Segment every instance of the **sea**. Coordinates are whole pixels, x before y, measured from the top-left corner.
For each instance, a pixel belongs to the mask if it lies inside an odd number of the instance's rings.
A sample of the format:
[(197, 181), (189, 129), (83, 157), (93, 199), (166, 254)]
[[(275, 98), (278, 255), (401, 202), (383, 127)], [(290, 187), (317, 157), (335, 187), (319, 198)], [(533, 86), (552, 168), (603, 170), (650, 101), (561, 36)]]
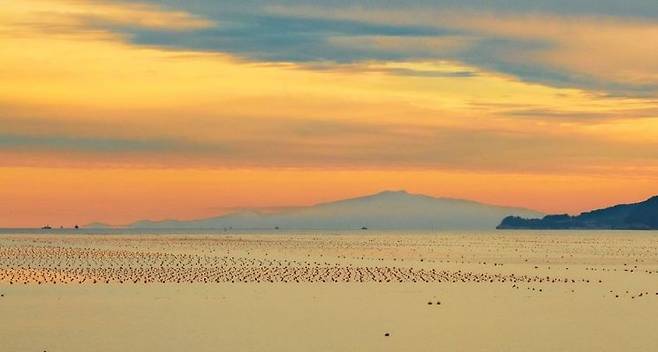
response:
[(0, 235), (36, 235), (137, 235), (262, 235), (370, 235), (392, 235), (396, 236), (403, 235), (522, 235), (539, 235), (543, 234), (550, 235), (601, 235), (605, 234), (621, 236), (626, 235), (658, 235), (658, 230), (559, 230), (503, 230), (489, 229), (467, 230), (456, 230), (440, 229), (432, 230), (368, 229), (340, 230), (318, 229), (274, 229), (270, 228), (266, 229), (221, 229), (165, 228), (150, 229), (142, 228), (55, 228), (51, 229), (31, 228), (0, 228)]

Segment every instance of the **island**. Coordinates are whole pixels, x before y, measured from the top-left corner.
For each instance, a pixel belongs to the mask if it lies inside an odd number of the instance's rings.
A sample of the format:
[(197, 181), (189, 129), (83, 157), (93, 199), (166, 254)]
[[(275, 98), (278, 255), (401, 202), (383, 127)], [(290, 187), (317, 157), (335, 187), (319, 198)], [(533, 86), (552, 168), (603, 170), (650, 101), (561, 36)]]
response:
[(553, 215), (548, 215), (541, 218), (525, 218), (517, 216), (509, 216), (503, 219), (496, 229), (603, 229), (626, 230), (649, 230), (658, 229), (658, 196), (654, 196), (642, 202), (630, 204), (621, 204), (606, 208), (582, 213), (576, 216), (571, 216), (567, 214)]

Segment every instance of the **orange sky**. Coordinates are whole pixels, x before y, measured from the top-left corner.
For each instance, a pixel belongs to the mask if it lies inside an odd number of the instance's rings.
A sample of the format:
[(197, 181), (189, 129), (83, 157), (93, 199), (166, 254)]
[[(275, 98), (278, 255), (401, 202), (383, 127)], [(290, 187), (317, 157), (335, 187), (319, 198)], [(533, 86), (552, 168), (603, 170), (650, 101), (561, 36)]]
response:
[(630, 202), (646, 198), (656, 185), (656, 179), (649, 177), (622, 178), (601, 176), (514, 174), (463, 172), (448, 172), (428, 170), (341, 170), (277, 169), (212, 169), (52, 168), (1, 168), (0, 181), (3, 186), (0, 192), (0, 222), (5, 226), (37, 226), (43, 223), (68, 226), (101, 220), (116, 224), (126, 224), (140, 218), (161, 219), (171, 218), (190, 219), (215, 215), (245, 208), (254, 208), (266, 211), (298, 205), (308, 205), (392, 189), (441, 196), (474, 199), (490, 203), (525, 207), (529, 206), (547, 212), (576, 212), (580, 210), (605, 206), (618, 202)]
[[(226, 13), (217, 10), (218, 3), (200, 1), (207, 10), (137, 2), (64, 0), (9, 0), (0, 11), (0, 227), (83, 224), (97, 220), (119, 225), (140, 219), (199, 218), (241, 208), (271, 208), (309, 204), (394, 189), (439, 196), (466, 198), (494, 204), (521, 206), (549, 212), (575, 212), (622, 202), (638, 201), (658, 193), (658, 63), (656, 41), (628, 40), (658, 36), (658, 23), (650, 17), (508, 11), (449, 8), (325, 8), (315, 3), (283, 7), (255, 3), (244, 9), (225, 4)], [(276, 46), (260, 41), (260, 29), (244, 32), (250, 22), (231, 28), (241, 17), (224, 18), (229, 11), (261, 14), (283, 34)], [(508, 40), (504, 44), (488, 45), (491, 38)], [(310, 28), (287, 27), (296, 20)]]

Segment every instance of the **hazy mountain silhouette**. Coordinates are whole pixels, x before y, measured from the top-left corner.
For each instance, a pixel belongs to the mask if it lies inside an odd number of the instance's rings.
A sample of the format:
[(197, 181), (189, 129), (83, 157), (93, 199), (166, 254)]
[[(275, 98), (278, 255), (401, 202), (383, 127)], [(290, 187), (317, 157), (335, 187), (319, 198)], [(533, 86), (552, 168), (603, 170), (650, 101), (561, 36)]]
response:
[(532, 219), (528, 219), (516, 216), (510, 216), (504, 219), (497, 228), (502, 229), (658, 229), (658, 196), (655, 196), (645, 201), (637, 203), (616, 205), (611, 207), (583, 213), (577, 216), (570, 216), (566, 214), (558, 215), (548, 215), (540, 219), (536, 218)]
[(113, 226), (104, 223), (98, 222), (94, 222), (83, 226), (86, 228), (92, 228), (101, 229), (112, 228)]
[(188, 221), (169, 220), (163, 221), (139, 221), (127, 226), (131, 228), (158, 229), (168, 228), (173, 229), (187, 228), (192, 229), (219, 229), (223, 228), (246, 229), (273, 229), (277, 227), (281, 229), (316, 229), (339, 230), (367, 228), (374, 229), (493, 229), (504, 216), (511, 215), (531, 217), (544, 215), (538, 212), (526, 209), (488, 205), (472, 201), (446, 198), (437, 198), (423, 195), (411, 194), (404, 191), (386, 191), (377, 194), (271, 213), (263, 213), (255, 211), (244, 211), (211, 218)]

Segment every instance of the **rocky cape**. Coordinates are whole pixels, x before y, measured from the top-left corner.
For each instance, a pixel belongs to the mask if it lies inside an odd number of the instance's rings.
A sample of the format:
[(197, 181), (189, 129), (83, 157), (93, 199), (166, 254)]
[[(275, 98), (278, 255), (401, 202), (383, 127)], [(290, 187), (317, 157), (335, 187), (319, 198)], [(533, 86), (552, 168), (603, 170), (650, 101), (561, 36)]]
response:
[(616, 205), (608, 208), (600, 209), (582, 213), (576, 216), (571, 216), (566, 214), (556, 215), (548, 215), (542, 218), (526, 218), (518, 216), (508, 216), (496, 227), (499, 229), (592, 229), (645, 230), (658, 229), (658, 196), (655, 196), (645, 201), (637, 203)]

